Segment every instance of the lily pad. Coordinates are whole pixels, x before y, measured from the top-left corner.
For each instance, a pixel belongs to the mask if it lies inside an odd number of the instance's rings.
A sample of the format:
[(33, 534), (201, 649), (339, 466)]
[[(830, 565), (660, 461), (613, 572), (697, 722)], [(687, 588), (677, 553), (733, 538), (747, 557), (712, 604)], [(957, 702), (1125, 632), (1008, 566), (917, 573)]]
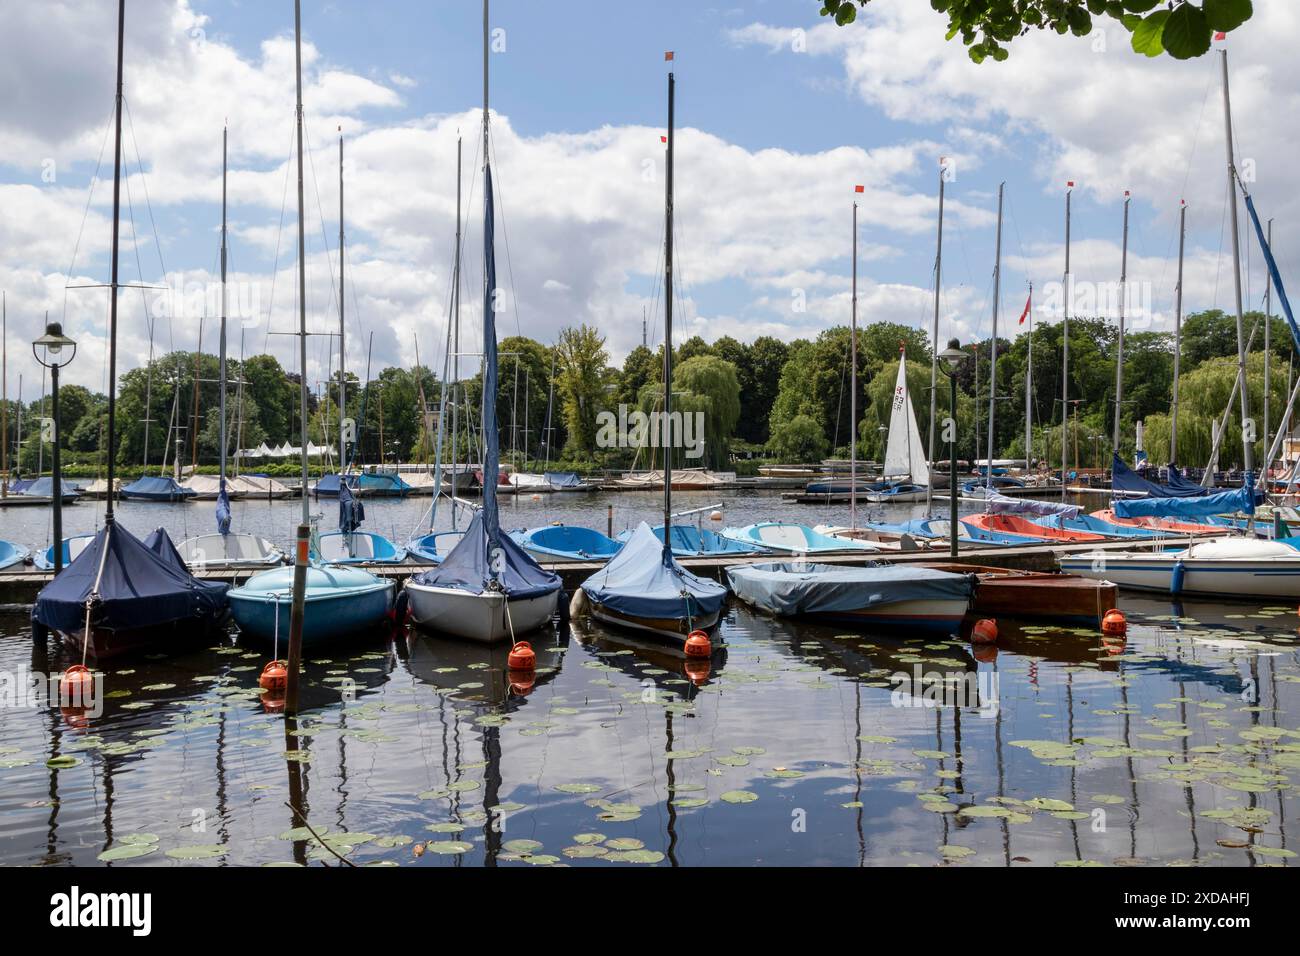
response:
[(742, 790), (731, 790), (721, 794), (720, 799), (727, 803), (740, 804), (752, 802), (758, 799), (758, 795), (750, 791)]

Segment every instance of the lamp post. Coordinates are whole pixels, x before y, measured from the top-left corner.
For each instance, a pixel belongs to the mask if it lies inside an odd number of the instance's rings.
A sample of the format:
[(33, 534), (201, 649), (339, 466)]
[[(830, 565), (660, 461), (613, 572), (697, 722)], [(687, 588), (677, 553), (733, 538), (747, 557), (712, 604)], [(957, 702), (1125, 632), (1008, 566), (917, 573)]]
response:
[[(62, 334), (61, 323), (48, 323), (44, 334), (33, 343), (33, 352), (37, 362), (51, 370), (53, 433), (53, 451), (52, 466), (53, 504), (54, 570), (56, 576), (63, 570), (62, 508), (63, 497), (61, 471), (59, 423), (59, 369), (72, 361), (76, 352), (76, 342)], [(64, 352), (65, 347), (70, 347), (70, 351)]]
[(950, 526), (949, 530), (950, 546), (950, 557), (955, 561), (958, 557), (958, 498), (956, 440), (957, 391), (956, 375), (960, 365), (967, 357), (956, 338), (950, 340), (947, 347), (939, 356), (950, 384), (950, 412), (952, 424), (951, 436), (948, 443), (950, 452)]

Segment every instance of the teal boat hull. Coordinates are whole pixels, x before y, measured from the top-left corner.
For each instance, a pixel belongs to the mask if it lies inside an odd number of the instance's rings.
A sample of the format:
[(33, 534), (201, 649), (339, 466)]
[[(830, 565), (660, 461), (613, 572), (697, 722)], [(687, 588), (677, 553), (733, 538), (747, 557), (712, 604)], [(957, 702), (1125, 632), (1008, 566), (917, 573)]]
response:
[[(312, 566), (308, 571), (302, 638), (304, 648), (363, 634), (383, 624), (393, 610), (395, 583), (356, 568)], [(291, 614), (294, 567), (282, 567), (256, 574), (242, 586), (231, 590), (228, 595), (231, 615), (243, 633), (263, 642), (278, 642), (281, 648), (287, 648)]]

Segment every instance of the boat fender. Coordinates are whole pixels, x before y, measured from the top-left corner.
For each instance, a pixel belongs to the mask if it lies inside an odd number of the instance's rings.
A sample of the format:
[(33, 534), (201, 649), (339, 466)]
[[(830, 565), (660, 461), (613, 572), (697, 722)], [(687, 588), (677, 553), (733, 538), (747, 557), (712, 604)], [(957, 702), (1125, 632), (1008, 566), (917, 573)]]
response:
[(690, 632), (684, 644), (685, 655), (692, 658), (707, 658), (711, 656), (712, 648), (708, 635), (705, 631), (697, 629)]
[(557, 606), (556, 615), (559, 624), (563, 627), (568, 625), (570, 618), (570, 604), (571, 596), (562, 591)]
[(31, 616), (31, 632), (33, 643), (43, 645), (48, 641), (49, 635), (49, 629), (37, 618), (34, 607)]
[(971, 637), (972, 643), (983, 644), (991, 644), (996, 643), (998, 636), (998, 629), (996, 621), (992, 619), (981, 619), (973, 627)]
[(569, 615), (571, 619), (583, 616), (588, 610), (588, 600), (585, 592), (583, 588), (579, 587), (575, 589), (569, 604)]
[(532, 672), (536, 670), (536, 655), (528, 641), (520, 641), (513, 645), (508, 655), (507, 662), (510, 671)]
[(394, 603), (394, 621), (405, 624), (410, 613), (408, 592), (404, 588), (399, 590)]
[(1179, 595), (1183, 588), (1185, 576), (1185, 567), (1182, 560), (1175, 562), (1171, 572), (1170, 587), (1171, 594), (1175, 595)]
[(1109, 609), (1103, 617), (1102, 626), (1102, 632), (1107, 635), (1117, 636), (1126, 634), (1127, 628), (1127, 624), (1126, 619), (1123, 613), (1117, 609)]

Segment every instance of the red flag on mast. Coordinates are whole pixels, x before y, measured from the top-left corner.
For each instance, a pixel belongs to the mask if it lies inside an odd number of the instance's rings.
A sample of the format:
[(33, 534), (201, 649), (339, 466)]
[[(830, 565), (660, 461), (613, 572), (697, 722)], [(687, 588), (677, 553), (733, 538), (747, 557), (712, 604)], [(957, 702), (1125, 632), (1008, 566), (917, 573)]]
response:
[(1032, 290), (1028, 297), (1023, 311), (1018, 321), (1018, 325), (1023, 325), (1031, 310), (1032, 300)]
[(864, 193), (864, 185), (855, 185), (854, 190), (855, 193)]

